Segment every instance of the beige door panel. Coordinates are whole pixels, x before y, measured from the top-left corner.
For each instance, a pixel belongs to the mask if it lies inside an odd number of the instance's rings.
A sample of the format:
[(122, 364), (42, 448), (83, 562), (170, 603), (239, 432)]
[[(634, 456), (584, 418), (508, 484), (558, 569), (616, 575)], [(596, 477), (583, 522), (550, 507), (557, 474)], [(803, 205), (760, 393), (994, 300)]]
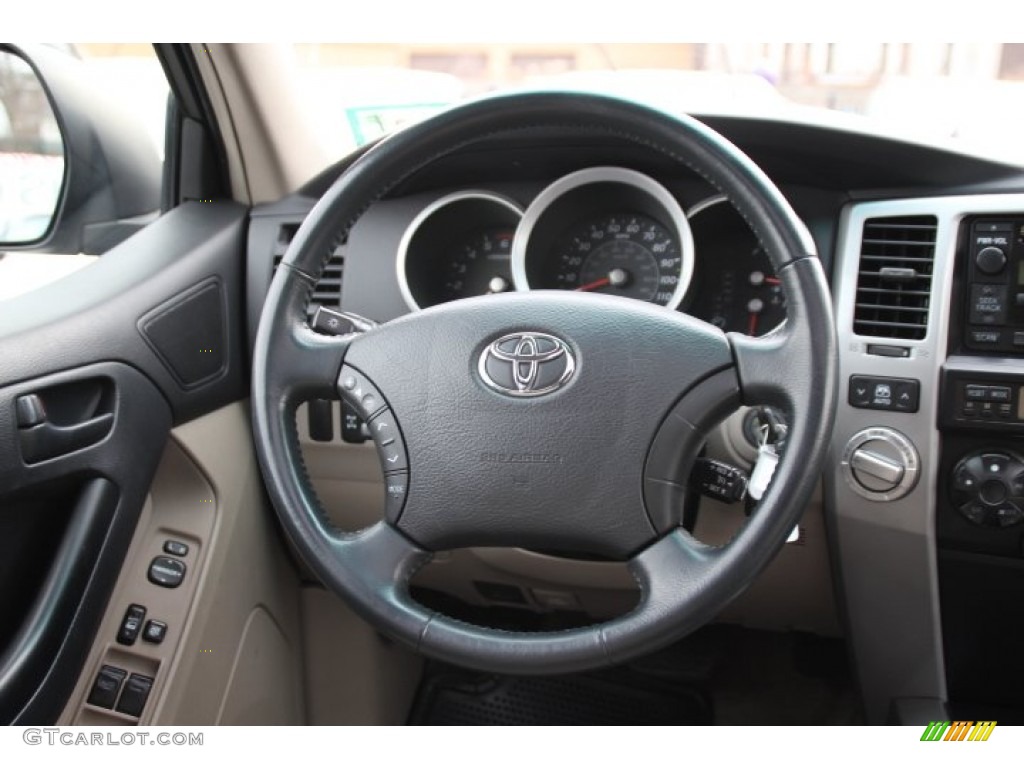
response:
[[(125, 563), (84, 670), (59, 723), (67, 725), (190, 724), (301, 724), (305, 719), (302, 679), (299, 583), (265, 502), (251, 441), (248, 412), (242, 404), (234, 404), (173, 430)], [(103, 664), (153, 679), (153, 688), (139, 719), (85, 703), (94, 680)], [(168, 538), (188, 544), (189, 554), (178, 558), (187, 568), (181, 586), (171, 589), (152, 584), (146, 577), (153, 557), (164, 556), (163, 544)], [(167, 623), (166, 637), (158, 646), (140, 639), (128, 647), (115, 641), (128, 605), (144, 605), (147, 618)]]

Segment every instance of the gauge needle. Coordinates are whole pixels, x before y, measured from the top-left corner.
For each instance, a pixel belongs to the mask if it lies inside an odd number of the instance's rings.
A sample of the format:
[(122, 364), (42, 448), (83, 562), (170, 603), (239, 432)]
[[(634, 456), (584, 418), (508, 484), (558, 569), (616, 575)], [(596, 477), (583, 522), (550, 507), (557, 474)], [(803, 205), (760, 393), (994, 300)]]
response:
[(507, 290), (509, 286), (508, 282), (503, 276), (495, 276), (488, 282), (488, 293), (495, 294), (503, 292)]
[(765, 277), (764, 282), (770, 285), (781, 285), (781, 279), (774, 277)]
[(749, 315), (748, 318), (748, 335), (755, 336), (758, 324), (758, 317), (764, 308), (764, 304), (762, 300), (758, 298), (753, 298), (748, 302), (747, 307)]
[(613, 268), (609, 272), (607, 277), (583, 285), (576, 288), (577, 291), (588, 291), (607, 286), (622, 288), (629, 282), (630, 276), (628, 272), (621, 268)]
[(580, 286), (574, 289), (576, 291), (590, 291), (610, 285), (611, 281), (609, 277), (605, 277)]

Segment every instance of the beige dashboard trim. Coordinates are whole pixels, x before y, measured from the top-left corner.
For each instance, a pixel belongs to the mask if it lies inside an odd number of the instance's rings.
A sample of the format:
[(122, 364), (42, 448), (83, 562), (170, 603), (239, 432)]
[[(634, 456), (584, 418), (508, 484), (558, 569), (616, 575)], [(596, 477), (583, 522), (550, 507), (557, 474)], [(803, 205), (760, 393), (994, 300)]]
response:
[(192, 45), (195, 56), (226, 145), (233, 197), (240, 202), (255, 204), (275, 201), (292, 192), (323, 169), (332, 159), (321, 146), (297, 99), (295, 83), (298, 73), (289, 47), (282, 44), (253, 44), (223, 43)]

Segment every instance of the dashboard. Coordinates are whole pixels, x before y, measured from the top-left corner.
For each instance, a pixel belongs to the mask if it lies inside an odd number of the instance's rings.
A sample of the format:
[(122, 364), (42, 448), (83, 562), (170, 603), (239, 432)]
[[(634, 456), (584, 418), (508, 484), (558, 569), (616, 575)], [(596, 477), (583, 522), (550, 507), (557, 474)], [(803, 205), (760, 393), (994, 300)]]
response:
[[(832, 289), (840, 356), (840, 402), (818, 500), (807, 510), (798, 546), (786, 549), (735, 619), (752, 625), (828, 631), (817, 618), (829, 611), (850, 645), (870, 722), (882, 722), (907, 701), (935, 705), (933, 719), (1003, 717), (1007, 708), (1023, 712), (1024, 663), (1015, 649), (1024, 641), (1019, 605), (1024, 593), (1020, 560), (1024, 547), (1024, 279), (1024, 174), (1017, 168), (944, 150), (812, 125), (737, 118), (706, 120), (753, 158), (782, 191), (811, 233)], [(730, 205), (701, 179), (638, 148), (578, 135), (542, 135), (489, 141), (434, 164), (371, 205), (338, 245), (314, 299), (383, 322), (444, 302), (511, 291), (564, 290), (622, 295), (685, 312), (728, 331), (761, 336), (785, 321), (786, 299), (755, 236)], [(291, 197), (253, 210), (249, 243), (250, 328), (254, 330), (273, 265), (316, 200), (349, 161), (344, 161)], [(604, 563), (587, 563), (563, 580), (551, 558), (531, 560), (529, 574), (505, 556), (489, 555), (488, 581), (502, 586), (540, 577), (547, 593), (568, 596), (587, 611), (597, 591), (628, 587), (629, 575), (605, 576)], [(313, 463), (340, 488), (340, 456), (345, 455), (347, 500), (374, 480), (372, 463), (346, 445), (344, 415), (333, 411), (342, 433), (325, 442), (313, 436), (312, 421), (300, 427)], [(754, 454), (740, 424), (727, 422), (708, 453), (746, 468)]]

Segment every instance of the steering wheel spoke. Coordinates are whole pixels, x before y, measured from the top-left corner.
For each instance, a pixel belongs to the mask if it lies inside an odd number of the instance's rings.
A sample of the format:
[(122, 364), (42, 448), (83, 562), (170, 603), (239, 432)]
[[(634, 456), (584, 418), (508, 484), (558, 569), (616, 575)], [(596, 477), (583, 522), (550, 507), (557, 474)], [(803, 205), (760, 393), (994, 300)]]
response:
[(303, 399), (316, 396), (327, 397), (336, 395), (337, 391), (339, 374), (344, 357), (355, 334), (343, 336), (328, 336), (315, 332), (305, 325), (296, 325), (291, 330), (289, 341), (291, 345), (290, 353), (287, 358), (291, 363), (284, 380), (294, 394)]
[(760, 337), (755, 337), (733, 332), (727, 334), (735, 362), (735, 369), (740, 389), (740, 400), (743, 405), (775, 405), (789, 408), (788, 395), (791, 388), (791, 378), (799, 362), (794, 357), (793, 339), (785, 325), (770, 334)]

